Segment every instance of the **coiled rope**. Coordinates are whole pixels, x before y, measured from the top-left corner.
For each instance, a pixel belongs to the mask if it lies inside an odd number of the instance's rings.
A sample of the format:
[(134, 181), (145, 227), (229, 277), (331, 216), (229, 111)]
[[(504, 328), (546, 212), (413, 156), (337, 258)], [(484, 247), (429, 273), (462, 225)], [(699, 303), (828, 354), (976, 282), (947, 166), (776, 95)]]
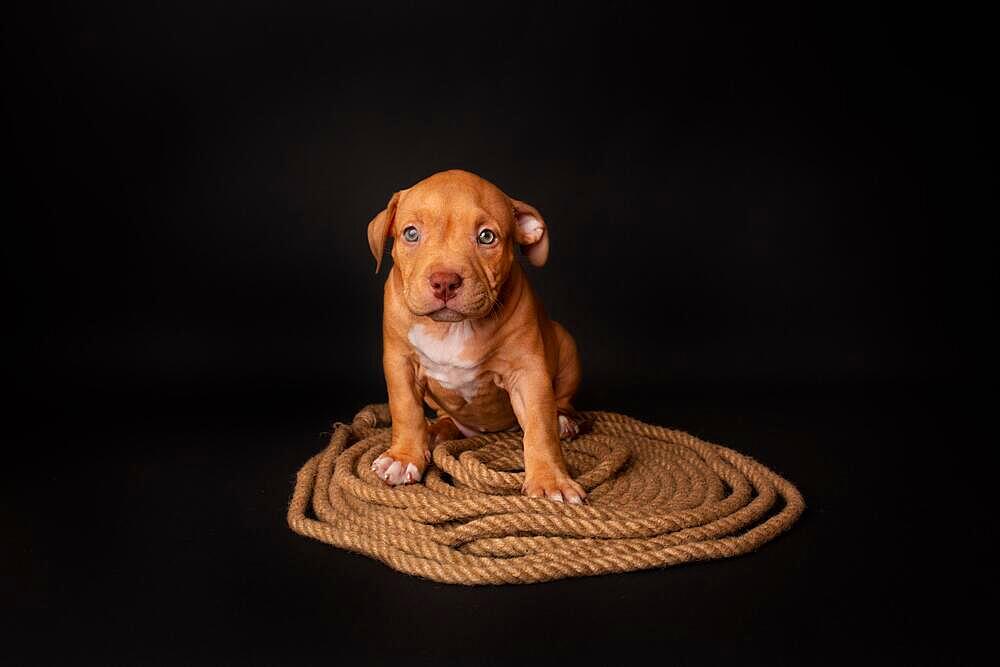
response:
[(300, 468), (288, 512), (288, 525), (299, 534), (376, 558), (397, 570), (440, 582), (473, 585), (541, 582), (562, 578), (638, 570), (741, 555), (757, 548), (789, 528), (805, 509), (803, 498), (792, 484), (747, 456), (679, 431), (651, 425), (616, 413), (583, 412), (594, 423), (591, 431), (563, 445), (570, 472), (589, 494), (587, 505), (576, 505), (520, 495), (524, 464), (519, 432), (487, 434), (437, 445), (423, 483), (390, 488), (370, 470), (371, 462), (389, 447), (388, 406), (371, 404), (360, 411), (350, 425), (336, 423), (327, 447)]

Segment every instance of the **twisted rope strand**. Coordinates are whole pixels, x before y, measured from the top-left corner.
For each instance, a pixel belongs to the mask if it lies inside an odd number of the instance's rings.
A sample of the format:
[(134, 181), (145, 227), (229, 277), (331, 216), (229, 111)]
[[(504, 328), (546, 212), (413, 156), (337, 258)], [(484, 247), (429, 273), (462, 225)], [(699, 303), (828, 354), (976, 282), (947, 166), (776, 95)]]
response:
[(383, 404), (363, 408), (349, 425), (336, 423), (327, 447), (299, 469), (287, 517), (291, 530), (325, 543), (377, 558), (396, 570), (440, 582), (470, 585), (524, 583), (637, 570), (730, 557), (753, 551), (791, 527), (805, 509), (804, 499), (792, 484), (751, 458), (680, 431), (648, 424), (609, 411), (584, 413), (593, 421), (592, 431), (564, 445), (570, 472), (589, 493), (588, 505), (573, 505), (519, 495), (524, 476), (522, 444), (519, 433), (486, 434), (438, 445), (423, 484), (389, 488), (370, 469), (371, 462), (389, 447), (388, 408)]

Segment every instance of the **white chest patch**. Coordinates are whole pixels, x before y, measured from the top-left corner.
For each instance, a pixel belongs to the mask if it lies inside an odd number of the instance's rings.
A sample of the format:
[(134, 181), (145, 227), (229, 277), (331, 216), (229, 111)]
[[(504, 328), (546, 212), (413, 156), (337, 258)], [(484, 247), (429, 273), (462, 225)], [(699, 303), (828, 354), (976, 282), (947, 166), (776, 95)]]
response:
[(426, 376), (435, 380), (445, 388), (458, 391), (466, 401), (471, 401), (477, 393), (480, 375), (478, 360), (466, 360), (463, 355), (466, 343), (473, 335), (472, 325), (468, 320), (449, 324), (446, 334), (442, 337), (431, 332), (422, 324), (415, 325), (408, 331), (408, 339), (418, 354), (420, 362)]

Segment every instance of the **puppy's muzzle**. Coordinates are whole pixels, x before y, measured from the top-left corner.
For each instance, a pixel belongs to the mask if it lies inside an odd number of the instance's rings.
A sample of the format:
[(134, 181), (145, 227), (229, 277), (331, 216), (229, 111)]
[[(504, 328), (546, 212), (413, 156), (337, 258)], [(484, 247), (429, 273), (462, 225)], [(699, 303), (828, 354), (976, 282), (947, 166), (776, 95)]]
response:
[(432, 320), (453, 322), (465, 319), (465, 315), (448, 307), (448, 301), (455, 297), (463, 282), (462, 278), (457, 272), (443, 271), (435, 271), (428, 278), (429, 286), (434, 297), (442, 302), (442, 308), (429, 314)]

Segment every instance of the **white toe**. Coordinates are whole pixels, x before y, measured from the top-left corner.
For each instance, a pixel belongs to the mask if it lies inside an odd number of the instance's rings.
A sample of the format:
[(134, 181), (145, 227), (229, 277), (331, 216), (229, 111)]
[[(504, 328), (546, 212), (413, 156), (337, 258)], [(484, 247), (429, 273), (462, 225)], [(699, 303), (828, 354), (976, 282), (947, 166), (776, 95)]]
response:
[(372, 465), (372, 470), (380, 477), (382, 477), (393, 461), (390, 457), (383, 455), (375, 460)]
[(386, 469), (382, 476), (384, 480), (391, 484), (397, 484), (401, 481), (400, 479), (403, 466), (399, 461), (393, 461), (391, 465)]

